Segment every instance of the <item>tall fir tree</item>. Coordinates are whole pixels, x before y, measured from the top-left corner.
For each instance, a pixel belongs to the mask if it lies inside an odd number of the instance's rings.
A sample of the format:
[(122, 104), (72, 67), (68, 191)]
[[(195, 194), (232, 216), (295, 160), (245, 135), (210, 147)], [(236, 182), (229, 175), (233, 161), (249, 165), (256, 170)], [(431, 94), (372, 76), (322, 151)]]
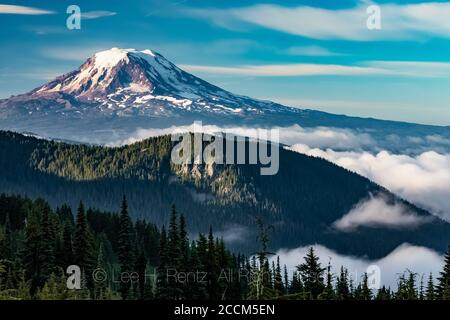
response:
[(121, 207), (120, 218), (119, 234), (118, 241), (118, 256), (120, 267), (121, 276), (120, 287), (120, 291), (123, 301), (130, 297), (129, 296), (131, 288), (131, 281), (129, 277), (133, 271), (134, 262), (132, 240), (132, 224), (128, 212), (128, 206), (126, 197), (124, 194)]
[(431, 274), (430, 272), (425, 293), (425, 299), (428, 300), (435, 300), (436, 295), (435, 294), (435, 288), (433, 278), (432, 272)]
[(348, 270), (341, 266), (339, 275), (337, 278), (336, 289), (336, 293), (337, 299), (343, 300), (347, 300), (350, 299), (350, 289), (348, 275)]
[(207, 272), (208, 284), (207, 288), (209, 299), (216, 300), (220, 300), (221, 296), (221, 291), (219, 285), (220, 265), (219, 267), (217, 250), (214, 235), (212, 230), (212, 226), (210, 226), (207, 241), (207, 245), (206, 260), (205, 269)]
[(280, 261), (280, 257), (278, 255), (277, 257), (277, 261), (275, 269), (274, 278), (274, 288), (276, 296), (281, 296), (285, 294), (285, 288), (283, 283), (283, 279), (281, 271)]
[(86, 285), (86, 290), (93, 289), (94, 283), (91, 275), (96, 263), (96, 258), (94, 242), (93, 236), (90, 231), (85, 212), (84, 206), (82, 202), (80, 202), (77, 212), (75, 231), (73, 242), (73, 246), (74, 256), (73, 262), (81, 268), (85, 276), (84, 280)]
[(23, 263), (25, 270), (25, 277), (30, 280), (30, 294), (33, 296), (37, 291), (40, 287), (44, 285), (41, 269), (40, 250), (41, 241), (41, 237), (39, 225), (39, 220), (38, 216), (36, 212), (32, 210), (28, 213), (26, 221), (25, 234), (25, 238), (22, 255)]
[(440, 273), (438, 280), (437, 291), (437, 295), (439, 299), (446, 300), (450, 300), (450, 246), (449, 244), (447, 252), (444, 257), (444, 264), (443, 269)]
[(167, 238), (167, 268), (168, 273), (167, 282), (167, 289), (170, 299), (175, 300), (180, 299), (183, 293), (182, 290), (182, 284), (178, 281), (177, 277), (180, 271), (182, 259), (181, 241), (180, 236), (178, 221), (178, 217), (175, 205), (172, 205), (170, 217), (168, 233)]
[(304, 258), (304, 263), (297, 266), (297, 268), (301, 276), (305, 292), (309, 294), (312, 299), (317, 299), (318, 295), (322, 293), (324, 289), (324, 277), (323, 277), (325, 269), (321, 265), (319, 261), (319, 257), (315, 254), (313, 246), (312, 248), (311, 246)]
[(289, 278), (286, 263), (284, 266), (284, 286), (285, 290), (284, 294), (288, 294), (289, 292), (289, 286), (290, 286), (289, 282)]
[[(94, 299), (99, 300), (103, 300), (106, 298), (107, 292), (107, 278), (103, 279), (101, 278), (97, 278), (94, 284)], [(101, 243), (98, 252), (96, 268), (98, 270), (104, 270), (105, 273), (106, 271), (106, 266), (103, 249), (103, 245)]]
[(364, 273), (362, 278), (360, 296), (360, 300), (371, 300), (372, 298), (372, 292), (368, 285), (368, 274), (366, 273)]
[(157, 270), (157, 279), (156, 298), (166, 300), (164, 299), (169, 299), (167, 275), (168, 263), (168, 256), (167, 249), (168, 251), (167, 238), (167, 234), (164, 226), (163, 225), (161, 231), (159, 249), (160, 263)]
[(46, 281), (55, 270), (55, 241), (50, 218), (50, 207), (45, 206), (42, 213), (41, 220), (41, 245), (40, 252), (41, 270), (43, 278), (43, 281)]
[(146, 272), (147, 268), (147, 258), (146, 258), (144, 250), (142, 248), (139, 250), (139, 254), (136, 263), (136, 271), (138, 274), (138, 292), (139, 292), (138, 296), (139, 300), (144, 300), (145, 298), (145, 291), (146, 281), (151, 282), (147, 278)]
[(257, 252), (258, 266), (254, 268), (254, 274), (252, 275), (252, 279), (249, 290), (250, 298), (259, 300), (260, 299), (268, 299), (272, 298), (275, 294), (272, 286), (272, 282), (269, 264), (268, 261), (268, 255), (271, 254), (268, 250), (269, 238), (269, 233), (272, 228), (271, 226), (265, 226), (261, 218), (258, 218), (256, 222), (259, 230), (259, 233), (257, 239), (259, 242), (259, 251)]
[(333, 278), (333, 274), (331, 271), (331, 262), (329, 261), (327, 268), (326, 279), (326, 283), (324, 291), (322, 295), (321, 296), (322, 299), (329, 300), (333, 300), (334, 298)]

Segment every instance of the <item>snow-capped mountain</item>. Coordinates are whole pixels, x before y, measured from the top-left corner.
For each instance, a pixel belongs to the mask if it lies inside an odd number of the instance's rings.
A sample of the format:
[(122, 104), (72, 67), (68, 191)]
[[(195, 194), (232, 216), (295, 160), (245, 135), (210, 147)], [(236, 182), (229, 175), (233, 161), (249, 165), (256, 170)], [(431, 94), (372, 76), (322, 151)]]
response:
[(18, 96), (0, 104), (1, 112), (11, 109), (13, 103), (19, 103), (16, 112), (30, 115), (52, 112), (58, 113), (62, 117), (67, 116), (110, 115), (125, 116), (135, 115), (142, 116), (174, 116), (182, 110), (189, 111), (206, 112), (214, 114), (250, 114), (279, 111), (273, 103), (256, 100), (236, 95), (215, 86), (182, 70), (156, 52), (149, 50), (138, 51), (134, 49), (124, 49), (115, 48), (100, 52), (91, 57), (76, 70), (63, 75), (25, 95)]
[[(61, 76), (27, 93), (0, 100), (0, 129), (31, 132), (36, 135), (72, 141), (96, 143), (113, 143), (125, 140), (135, 133), (137, 129), (162, 128), (181, 125), (190, 125), (195, 121), (222, 126), (250, 126), (265, 127), (299, 125), (303, 127), (313, 127), (322, 126), (357, 130), (367, 132), (378, 138), (378, 145), (387, 150), (396, 151), (392, 146), (392, 136), (418, 136), (437, 135), (450, 139), (450, 128), (446, 127), (427, 126), (335, 115), (322, 112), (288, 107), (269, 101), (255, 99), (231, 93), (182, 70), (155, 51), (113, 48), (95, 54), (77, 69)], [(450, 149), (450, 144), (443, 147)]]

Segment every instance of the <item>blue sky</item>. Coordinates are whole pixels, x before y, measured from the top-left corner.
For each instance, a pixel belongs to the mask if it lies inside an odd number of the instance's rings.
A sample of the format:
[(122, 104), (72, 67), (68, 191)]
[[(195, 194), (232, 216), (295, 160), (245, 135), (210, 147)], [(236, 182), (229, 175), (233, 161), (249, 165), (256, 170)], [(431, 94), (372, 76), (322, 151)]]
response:
[[(187, 0), (116, 0), (78, 1), (70, 0), (10, 1), (0, 0), (0, 98), (28, 91), (60, 74), (76, 69), (86, 58), (95, 52), (113, 47), (123, 47), (141, 49), (149, 48), (159, 52), (183, 68), (217, 85), (234, 92), (264, 99), (270, 99), (294, 106), (310, 108), (345, 114), (450, 126), (450, 2), (398, 1), (331, 1), (327, 0), (285, 1)], [(67, 7), (72, 4), (80, 5), (83, 16), (80, 30), (66, 29)], [(376, 3), (381, 10), (381, 30), (367, 30), (367, 7)]]

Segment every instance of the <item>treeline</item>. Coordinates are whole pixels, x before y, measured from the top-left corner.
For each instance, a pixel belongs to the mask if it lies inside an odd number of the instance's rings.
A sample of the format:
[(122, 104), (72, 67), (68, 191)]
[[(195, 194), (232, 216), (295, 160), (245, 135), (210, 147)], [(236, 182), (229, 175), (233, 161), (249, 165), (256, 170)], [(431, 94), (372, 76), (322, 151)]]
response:
[[(444, 268), (435, 280), (430, 273), (425, 282), (409, 270), (399, 277), (396, 290), (384, 287), (376, 291), (370, 289), (369, 277), (366, 273), (357, 281), (351, 278), (347, 269), (341, 267), (337, 275), (333, 273), (331, 263), (323, 267), (312, 247), (291, 275), (279, 259), (273, 259), (269, 249), (270, 228), (257, 219), (259, 251), (249, 257), (231, 252), (222, 239), (215, 237), (211, 227), (208, 235), (200, 234), (190, 241), (185, 217), (173, 207), (168, 215), (168, 225), (160, 228), (153, 224), (140, 220), (132, 221), (129, 216), (127, 199), (123, 197), (119, 212), (103, 212), (85, 207), (80, 203), (74, 216), (70, 207), (64, 205), (53, 210), (43, 199), (32, 200), (16, 196), (0, 195), (0, 299), (136, 299), (140, 300), (155, 299), (180, 300), (184, 299), (215, 300), (238, 299), (274, 299), (379, 300), (450, 299), (450, 248), (446, 255)], [(67, 274), (67, 266), (77, 265), (80, 271), (79, 288), (69, 288), (71, 274)]]

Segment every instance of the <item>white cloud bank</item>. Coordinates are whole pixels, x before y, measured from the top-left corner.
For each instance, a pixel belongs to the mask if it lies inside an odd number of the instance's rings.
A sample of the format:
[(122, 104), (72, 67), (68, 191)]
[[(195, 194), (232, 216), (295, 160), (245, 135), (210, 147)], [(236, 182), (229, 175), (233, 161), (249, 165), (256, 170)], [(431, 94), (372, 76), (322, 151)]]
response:
[[(347, 129), (331, 128), (325, 127), (303, 128), (298, 125), (294, 125), (286, 127), (273, 127), (269, 129), (257, 129), (250, 127), (223, 127), (215, 125), (203, 125), (200, 130), (205, 133), (212, 134), (221, 132), (254, 138), (258, 138), (258, 136), (269, 137), (270, 129), (279, 129), (279, 142), (284, 144), (291, 145), (301, 142), (318, 148), (327, 148), (332, 147), (336, 149), (360, 149), (375, 145), (375, 142), (369, 134), (365, 133), (360, 133)], [(172, 133), (195, 132), (201, 128), (193, 124), (184, 126), (173, 126), (166, 128), (161, 128), (139, 129), (127, 139), (115, 142), (114, 145), (130, 144), (150, 137), (172, 134)]]
[(52, 11), (36, 8), (24, 6), (0, 4), (0, 14), (9, 14), (30, 15), (36, 15), (53, 14), (54, 12)]
[(378, 227), (398, 229), (405, 228), (413, 228), (430, 221), (429, 217), (420, 216), (413, 212), (411, 212), (402, 204), (397, 202), (392, 204), (387, 202), (382, 196), (371, 196), (368, 200), (363, 200), (359, 203), (347, 214), (333, 223), (333, 227), (344, 232), (351, 232), (362, 226), (371, 227)]
[(333, 39), (361, 41), (415, 39), (432, 36), (450, 38), (450, 2), (441, 3), (435, 2), (408, 4), (380, 4), (381, 20), (381, 30), (368, 30), (367, 25), (368, 16), (367, 9), (371, 2), (365, 1), (351, 8), (332, 10), (318, 7), (302, 6), (292, 7), (270, 4), (266, 4), (227, 9), (184, 9), (185, 14), (207, 20), (219, 26), (233, 30), (242, 29), (249, 25), (262, 27), (304, 37), (324, 40)]
[[(398, 247), (386, 256), (377, 260), (370, 260), (343, 255), (337, 253), (321, 245), (313, 245), (322, 265), (326, 266), (331, 258), (332, 270), (333, 273), (338, 273), (341, 266), (347, 267), (350, 277), (358, 283), (369, 265), (377, 265), (381, 271), (381, 285), (390, 286), (392, 290), (397, 288), (398, 275), (406, 271), (407, 269), (418, 274), (418, 281), (422, 275), (425, 282), (431, 271), (435, 278), (442, 269), (444, 262), (443, 257), (433, 250), (423, 247), (415, 246), (408, 244), (404, 244)], [(303, 258), (306, 254), (310, 246), (305, 246), (291, 250), (281, 249), (277, 251), (276, 255), (271, 257), (272, 261), (278, 255), (280, 259), (287, 267), (291, 276), (297, 265), (303, 262)]]
[(322, 150), (318, 148), (312, 148), (304, 144), (295, 144), (290, 149), (301, 153), (326, 159), (350, 170), (365, 176), (411, 202), (429, 210), (444, 219), (450, 221), (450, 154), (441, 154), (434, 151), (430, 151), (424, 152), (416, 156), (400, 155), (392, 154), (386, 151), (381, 151), (375, 154), (367, 152), (340, 152), (330, 149)]

